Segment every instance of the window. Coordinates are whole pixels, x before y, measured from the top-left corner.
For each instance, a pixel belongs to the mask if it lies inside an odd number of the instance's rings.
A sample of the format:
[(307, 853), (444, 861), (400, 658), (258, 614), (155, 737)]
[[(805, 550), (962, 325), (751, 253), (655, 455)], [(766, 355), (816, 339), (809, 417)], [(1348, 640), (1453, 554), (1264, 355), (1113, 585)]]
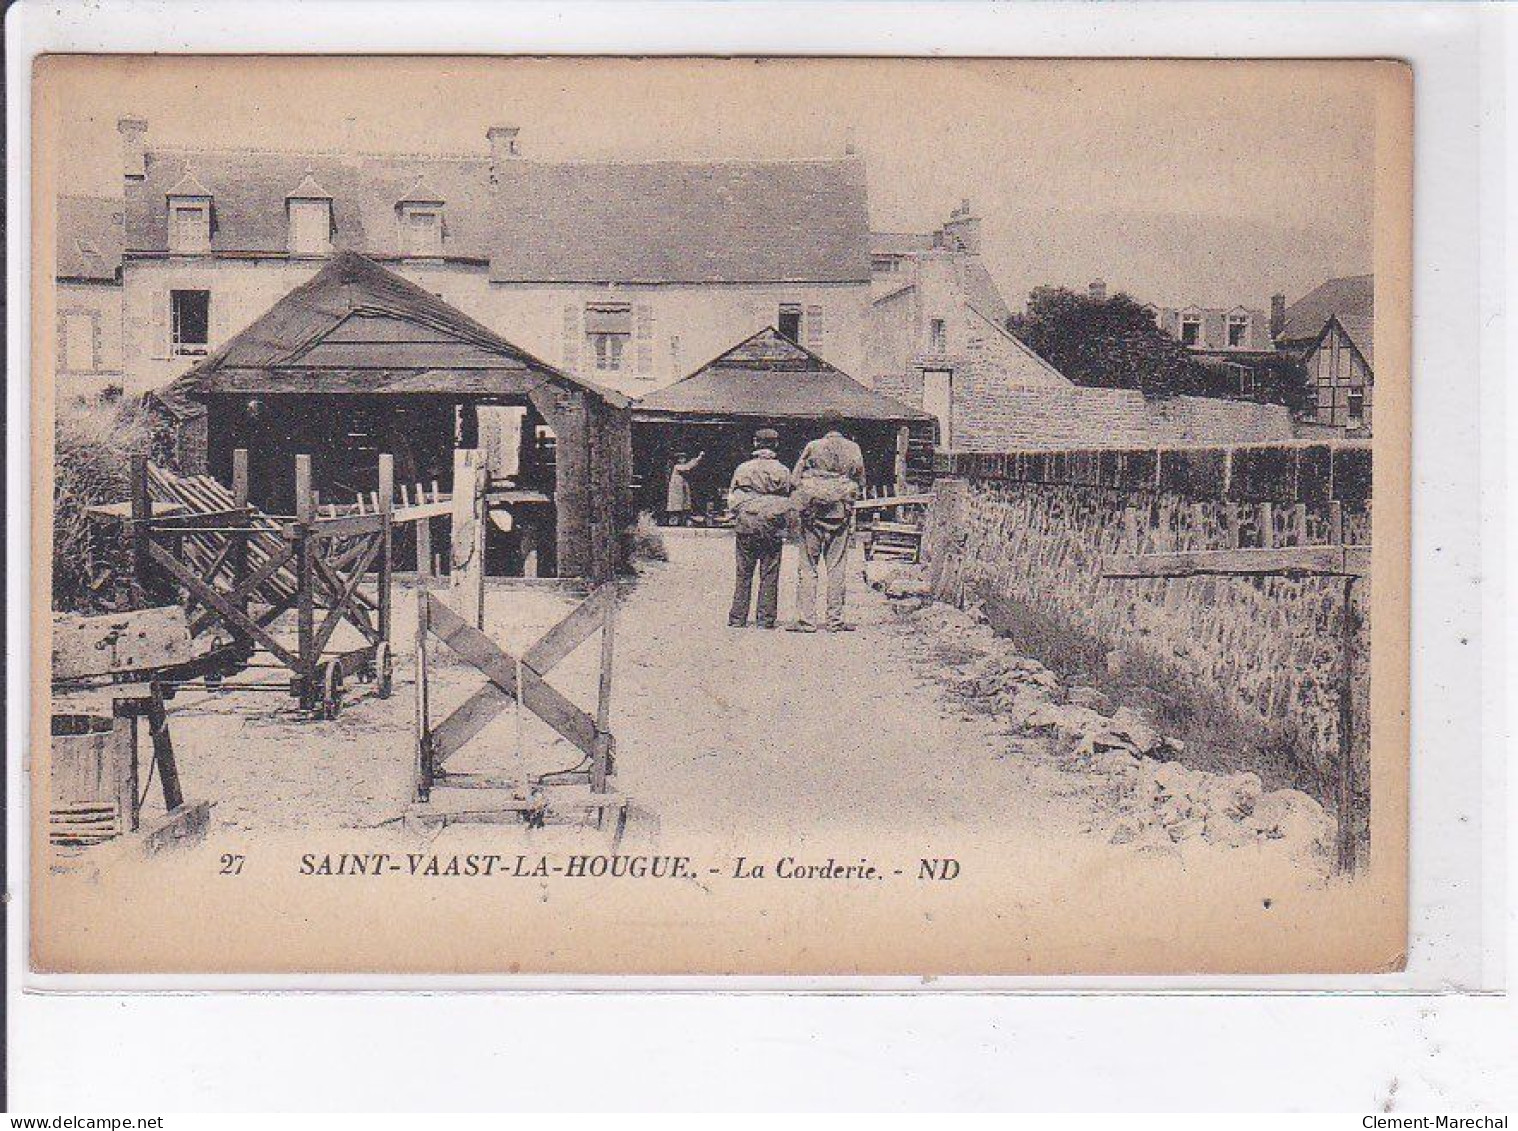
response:
[(626, 368), (626, 350), (632, 334), (632, 311), (630, 303), (596, 303), (585, 307), (585, 331), (586, 341), (592, 355), (595, 369), (602, 372), (620, 372)]
[(441, 211), (437, 208), (405, 206), (402, 210), (400, 218), (401, 224), (402, 250), (405, 255), (416, 257), (438, 257), (442, 255), (443, 230)]
[(952, 448), (952, 370), (926, 370), (923, 375), (923, 410), (936, 418), (938, 422), (938, 447), (945, 449)]
[(1199, 315), (1183, 315), (1180, 320), (1182, 345), (1195, 346), (1199, 344), (1201, 336), (1201, 319)]
[(1363, 391), (1356, 391), (1352, 390), (1348, 393), (1347, 402), (1347, 427), (1356, 428), (1363, 426), (1364, 418), (1365, 399)]
[(324, 255), (331, 251), (331, 205), (329, 201), (318, 199), (293, 199), (289, 201), (290, 216), (289, 249), (293, 255)]
[(184, 202), (176, 201), (171, 203), (169, 240), (171, 252), (182, 254), (195, 254), (208, 252), (210, 248), (210, 203), (203, 201)]
[(63, 369), (67, 372), (79, 373), (92, 371), (97, 368), (96, 347), (96, 335), (97, 321), (95, 315), (88, 311), (69, 311), (63, 315)]
[(202, 355), (207, 352), (209, 336), (209, 308), (210, 292), (203, 290), (176, 290), (171, 293), (172, 349), (175, 355)]
[(942, 354), (947, 352), (947, 344), (946, 323), (944, 319), (936, 318), (930, 320), (930, 351), (935, 354)]
[(900, 261), (897, 257), (889, 255), (877, 255), (872, 257), (872, 269), (874, 273), (896, 273), (900, 271)]
[(1258, 387), (1257, 375), (1254, 369), (1249, 366), (1230, 363), (1228, 369), (1235, 377), (1239, 394), (1244, 397), (1252, 397), (1257, 393)]
[(800, 304), (782, 304), (779, 308), (777, 328), (780, 335), (794, 343), (800, 344), (801, 332), (802, 310)]
[(1246, 345), (1249, 322), (1248, 316), (1241, 314), (1230, 314), (1227, 320), (1227, 343), (1229, 347), (1238, 348)]

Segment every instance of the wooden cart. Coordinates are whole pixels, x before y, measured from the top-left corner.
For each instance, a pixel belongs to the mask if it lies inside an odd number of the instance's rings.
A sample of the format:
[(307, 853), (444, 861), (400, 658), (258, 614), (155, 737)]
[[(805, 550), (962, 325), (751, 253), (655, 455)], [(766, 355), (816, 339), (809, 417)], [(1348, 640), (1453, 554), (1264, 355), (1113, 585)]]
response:
[[(134, 462), (129, 526), (137, 583), (150, 604), (175, 599), (187, 609), (192, 636), (211, 635), (225, 644), (217, 651), (227, 662), (200, 674), (214, 685), (221, 677), (249, 666), (270, 666), (291, 672), (288, 688), (303, 710), (329, 720), (339, 712), (347, 686), (356, 679), (375, 682), (381, 699), (390, 696), (392, 686), (391, 613), (394, 508), (393, 461), (387, 454), (379, 457), (379, 488), (373, 513), (319, 513), (319, 501), (312, 490), (310, 457), (295, 458), (296, 512), (293, 516), (268, 516), (248, 504), (248, 461), (245, 449), (234, 453), (234, 483), (231, 492), (210, 477), (178, 478), (139, 459)], [(357, 632), (361, 644), (333, 650), (333, 637), (344, 623)], [(295, 642), (276, 636), (274, 624), (293, 610), (295, 621)], [(239, 690), (285, 688), (283, 684), (239, 683)], [(260, 648), (273, 663), (255, 665), (249, 658)], [(429, 505), (443, 514), (451, 503), (435, 501)]]

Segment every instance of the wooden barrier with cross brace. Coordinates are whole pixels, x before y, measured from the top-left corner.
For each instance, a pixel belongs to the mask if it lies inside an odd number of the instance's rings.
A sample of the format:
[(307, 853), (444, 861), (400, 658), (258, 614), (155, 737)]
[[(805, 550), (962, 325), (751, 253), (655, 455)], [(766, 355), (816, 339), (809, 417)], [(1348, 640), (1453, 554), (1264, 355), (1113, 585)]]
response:
[[(1109, 555), (1103, 559), (1102, 578), (1111, 580), (1156, 579), (1171, 580), (1208, 576), (1248, 578), (1295, 577), (1336, 578), (1342, 583), (1338, 685), (1338, 759), (1335, 801), (1338, 812), (1337, 870), (1348, 873), (1356, 867), (1357, 844), (1350, 812), (1360, 785), (1353, 755), (1353, 739), (1356, 725), (1353, 682), (1357, 661), (1359, 619), (1354, 605), (1355, 585), (1370, 576), (1370, 545), (1346, 545), (1342, 505), (1336, 500), (1329, 505), (1329, 544), (1277, 546), (1273, 506), (1268, 502), (1259, 503), (1253, 517), (1260, 545), (1241, 548), (1238, 509), (1230, 504), (1226, 516), (1231, 549), (1183, 550)], [(1125, 513), (1128, 545), (1138, 546), (1136, 511)], [(1306, 527), (1304, 505), (1294, 505), (1291, 526), (1303, 537)]]
[[(418, 591), (416, 710), (417, 756), (413, 817), (441, 822), (505, 820), (515, 816), (536, 827), (564, 809), (592, 815), (598, 826), (614, 813), (618, 840), (627, 821), (628, 799), (612, 790), (616, 741), (609, 730), (617, 591), (615, 584), (606, 582), (519, 657), (507, 652), (432, 592)], [(529, 710), (582, 753), (582, 761), (570, 768), (537, 775), (454, 773), (445, 764), (508, 707)], [(489, 681), (435, 726), (431, 716), (431, 640), (437, 639)], [(599, 630), (601, 637), (597, 709), (593, 718), (545, 681), (549, 672)], [(576, 798), (560, 792), (550, 800), (548, 787), (586, 785), (589, 791)], [(438, 803), (437, 790), (481, 791)]]

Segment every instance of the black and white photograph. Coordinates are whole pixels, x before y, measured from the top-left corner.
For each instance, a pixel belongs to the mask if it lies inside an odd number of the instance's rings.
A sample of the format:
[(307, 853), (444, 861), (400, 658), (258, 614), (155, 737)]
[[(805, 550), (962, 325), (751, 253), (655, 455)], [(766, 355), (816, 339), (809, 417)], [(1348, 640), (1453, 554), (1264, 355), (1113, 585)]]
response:
[(159, 56), (51, 56), (37, 61), (34, 109), (33, 508), (33, 695), (31, 956), (38, 970), (62, 974), (1334, 974), (1400, 970), (1406, 958), (1408, 514), (1412, 71), (1397, 61)]

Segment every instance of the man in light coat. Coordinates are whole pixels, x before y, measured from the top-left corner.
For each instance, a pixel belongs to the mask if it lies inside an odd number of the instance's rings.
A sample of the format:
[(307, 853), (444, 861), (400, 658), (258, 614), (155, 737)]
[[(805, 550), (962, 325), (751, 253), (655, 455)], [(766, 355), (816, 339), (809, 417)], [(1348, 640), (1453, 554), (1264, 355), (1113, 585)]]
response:
[(776, 628), (780, 571), (784, 538), (790, 510), (791, 477), (789, 471), (776, 457), (779, 433), (765, 427), (755, 432), (752, 456), (734, 471), (727, 499), (735, 517), (736, 572), (733, 597), (728, 619), (729, 627), (742, 628), (747, 624), (756, 571), (758, 576), (758, 594), (754, 613), (756, 626), (766, 629)]
[(798, 585), (798, 617), (792, 631), (816, 632), (815, 605), (820, 562), (826, 569), (826, 626), (829, 631), (851, 631), (853, 626), (843, 620), (846, 582), (846, 566), (853, 515), (852, 503), (864, 495), (866, 487), (864, 462), (860, 446), (844, 436), (835, 425), (821, 438), (810, 442), (803, 450), (792, 477), (795, 504), (799, 516), (802, 541)]

